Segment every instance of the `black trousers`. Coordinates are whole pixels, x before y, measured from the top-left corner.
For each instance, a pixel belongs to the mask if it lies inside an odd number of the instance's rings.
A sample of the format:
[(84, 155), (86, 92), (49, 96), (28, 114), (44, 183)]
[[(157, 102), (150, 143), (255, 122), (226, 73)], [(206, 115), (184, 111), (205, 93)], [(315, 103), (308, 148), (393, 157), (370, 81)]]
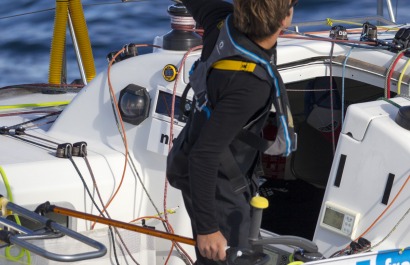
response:
[[(245, 192), (235, 193), (230, 182), (226, 176), (220, 174), (217, 179), (217, 183), (215, 196), (217, 208), (217, 215), (220, 232), (223, 234), (227, 241), (229, 247), (249, 248), (250, 246), (248, 237), (250, 228), (251, 218), (251, 207), (249, 203), (251, 198), (256, 192), (256, 185), (251, 180)], [(194, 218), (191, 197), (189, 188), (188, 186), (181, 189), (185, 205), (189, 215), (190, 216), (194, 239), (196, 239), (197, 235)], [(197, 248), (195, 248), (197, 257), (196, 265), (217, 265), (228, 264), (225, 262), (216, 262), (201, 256)]]

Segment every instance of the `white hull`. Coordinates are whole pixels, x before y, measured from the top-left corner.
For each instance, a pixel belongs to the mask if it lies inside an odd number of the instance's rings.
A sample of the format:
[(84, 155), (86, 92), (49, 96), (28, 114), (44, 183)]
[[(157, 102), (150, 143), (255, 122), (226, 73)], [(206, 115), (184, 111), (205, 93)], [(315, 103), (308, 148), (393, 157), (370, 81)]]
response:
[[(131, 83), (145, 88), (150, 98), (150, 106), (147, 118), (139, 125), (124, 123), (128, 152), (126, 161), (126, 149), (118, 127), (111, 100), (107, 72), (100, 73), (77, 94), (73, 93), (46, 95), (39, 93), (22, 94), (21, 90), (15, 89), (16, 93), (0, 99), (0, 114), (9, 114), (0, 116), (0, 126), (8, 127), (34, 119), (44, 114), (10, 114), (26, 110), (56, 111), (61, 107), (45, 108), (21, 108), (21, 104), (70, 101), (52, 125), (47, 124), (25, 129), (28, 134), (61, 144), (87, 142), (87, 158), (92, 170), (91, 174), (83, 157), (73, 157), (74, 163), (66, 158), (58, 158), (54, 150), (23, 141), (19, 138), (29, 139), (51, 147), (57, 145), (25, 136), (0, 135), (0, 164), (8, 180), (0, 183), (0, 194), (10, 198), (10, 191), (15, 203), (30, 210), (47, 201), (59, 206), (97, 215), (99, 214), (84, 186), (85, 182), (98, 206), (102, 208), (92, 176), (105, 205), (116, 195), (106, 210), (112, 219), (128, 222), (146, 216), (155, 216), (164, 209), (165, 196), (169, 222), (177, 235), (192, 237), (190, 222), (179, 191), (168, 186), (165, 194), (165, 168), (170, 133), (177, 135), (185, 123), (175, 120), (172, 133), (170, 115), (166, 114), (170, 102), (165, 102), (163, 96), (173, 94), (175, 82), (165, 81), (161, 73), (165, 65), (172, 64), (180, 68), (185, 52), (156, 49), (152, 53), (130, 58), (112, 65), (109, 75), (116, 99), (120, 98), (121, 91)], [(322, 254), (327, 257), (347, 246), (367, 229), (398, 193), (410, 173), (410, 168), (407, 161), (410, 154), (410, 132), (394, 122), (399, 108), (384, 100), (375, 100), (377, 95), (382, 94), (386, 79), (386, 72), (396, 54), (389, 51), (355, 49), (335, 43), (333, 54), (333, 63), (330, 68), (329, 60), (330, 42), (282, 38), (279, 42), (279, 70), (287, 86), (296, 122), (300, 122), (298, 114), (303, 113), (303, 95), (291, 91), (301, 89), (311, 80), (332, 75), (338, 84), (346, 80), (346, 91), (353, 102), (370, 102), (349, 105), (335, 153), (313, 239)], [(410, 218), (398, 223), (408, 209), (409, 187), (404, 186), (404, 190), (384, 216), (364, 237), (375, 246), (372, 252), (308, 262), (307, 264), (350, 264), (355, 265), (410, 264), (410, 256), (407, 250), (400, 254), (396, 250), (383, 254), (377, 251), (406, 248), (410, 243)], [(128, 231), (122, 230), (122, 236), (134, 258), (141, 264), (164, 264), (171, 247), (170, 241)], [(75, 264), (116, 264), (106, 225), (98, 224), (94, 227), (92, 221), (70, 218), (65, 225), (106, 245), (109, 253), (101, 258), (82, 261)], [(339, 229), (321, 223), (329, 204), (346, 213), (352, 214), (356, 219), (351, 228)], [(37, 241), (39, 245), (56, 252), (73, 253), (86, 250), (77, 243), (64, 237), (59, 239)], [(200, 51), (195, 51), (189, 55), (177, 78), (176, 95), (180, 96), (188, 81), (188, 73), (193, 62), (199, 57)], [(27, 255), (13, 260), (0, 248), (0, 264), (28, 263)], [(121, 264), (133, 264), (117, 237), (117, 256)], [(395, 69), (392, 92), (398, 92), (397, 77), (403, 70), (407, 60), (401, 58)], [(410, 70), (406, 70), (401, 88), (401, 94), (408, 96)], [(61, 264), (32, 254), (30, 264)], [(289, 256), (294, 248), (280, 247), (278, 252), (271, 252), (273, 264), (283, 264), (275, 261), (279, 252)], [(159, 220), (148, 218), (145, 224), (161, 231), (165, 229)], [(174, 249), (168, 264), (186, 264)], [(409, 106), (410, 101), (402, 96), (392, 100), (396, 105)], [(395, 176), (386, 202), (386, 183), (390, 174)], [(191, 257), (195, 257), (193, 246), (181, 244)], [(287, 163), (286, 178), (294, 178)], [(398, 224), (393, 233), (385, 239), (383, 238)], [(264, 230), (263, 236), (277, 236)], [(18, 253), (18, 247), (13, 247), (11, 253)], [(161, 43), (160, 36), (155, 42)], [(386, 34), (385, 38), (393, 37)]]

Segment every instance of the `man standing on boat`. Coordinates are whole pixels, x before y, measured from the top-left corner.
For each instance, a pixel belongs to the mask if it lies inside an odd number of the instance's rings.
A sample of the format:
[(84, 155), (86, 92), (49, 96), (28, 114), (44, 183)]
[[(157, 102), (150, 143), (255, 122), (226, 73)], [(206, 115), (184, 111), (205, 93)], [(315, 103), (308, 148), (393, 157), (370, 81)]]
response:
[(290, 25), (297, 0), (234, 0), (233, 4), (219, 0), (181, 0), (197, 22), (204, 30), (203, 40), (204, 44), (200, 62), (196, 64), (190, 79), (193, 89), (206, 90), (205, 94), (196, 98), (196, 109), (191, 119), (187, 142), (190, 149), (188, 159), (189, 183), (180, 188), (192, 223), (194, 237), (196, 241), (197, 264), (225, 264), (227, 247), (250, 248), (248, 239), (251, 215), (250, 199), (257, 193), (257, 179), (254, 173), (259, 156), (259, 151), (238, 138), (238, 134), (246, 130), (260, 136), (264, 124), (273, 103), (276, 110), (276, 115), (283, 124), (278, 130), (278, 137), (274, 144), (276, 154), (288, 155), (291, 151), (293, 128), (292, 120), (283, 83), (276, 68), (276, 43), (281, 31)]

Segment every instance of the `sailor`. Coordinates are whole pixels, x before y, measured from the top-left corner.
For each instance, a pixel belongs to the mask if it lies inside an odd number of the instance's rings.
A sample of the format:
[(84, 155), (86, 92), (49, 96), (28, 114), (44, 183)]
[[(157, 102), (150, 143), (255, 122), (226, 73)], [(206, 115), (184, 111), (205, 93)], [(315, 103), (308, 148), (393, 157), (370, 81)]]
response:
[(197, 260), (195, 264), (225, 264), (227, 247), (249, 248), (248, 236), (250, 226), (251, 212), (249, 201), (257, 191), (257, 181), (253, 176), (260, 152), (249, 144), (245, 143), (237, 136), (245, 131), (259, 135), (273, 103), (280, 126), (272, 153), (287, 155), (291, 152), (293, 141), (293, 124), (287, 100), (286, 90), (275, 65), (276, 59), (276, 43), (281, 31), (290, 25), (297, 0), (234, 0), (233, 4), (219, 0), (181, 0), (198, 24), (204, 29), (202, 54), (200, 60), (195, 66), (189, 79), (196, 96), (196, 108), (189, 122), (189, 128), (185, 134), (185, 149), (189, 149), (186, 162), (188, 175), (185, 184), (168, 176), (171, 185), (181, 189), (186, 207), (190, 216), (194, 237), (197, 243), (196, 248)]

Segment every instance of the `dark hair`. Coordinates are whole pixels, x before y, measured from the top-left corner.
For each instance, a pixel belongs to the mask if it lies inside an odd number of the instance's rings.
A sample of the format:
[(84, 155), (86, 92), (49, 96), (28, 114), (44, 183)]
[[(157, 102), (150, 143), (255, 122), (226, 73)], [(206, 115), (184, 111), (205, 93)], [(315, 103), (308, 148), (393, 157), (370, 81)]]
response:
[(275, 33), (280, 27), (282, 22), (289, 14), (289, 0), (233, 0), (234, 8), (234, 16), (233, 22), (235, 27), (240, 31), (248, 36), (251, 40), (261, 40)]

